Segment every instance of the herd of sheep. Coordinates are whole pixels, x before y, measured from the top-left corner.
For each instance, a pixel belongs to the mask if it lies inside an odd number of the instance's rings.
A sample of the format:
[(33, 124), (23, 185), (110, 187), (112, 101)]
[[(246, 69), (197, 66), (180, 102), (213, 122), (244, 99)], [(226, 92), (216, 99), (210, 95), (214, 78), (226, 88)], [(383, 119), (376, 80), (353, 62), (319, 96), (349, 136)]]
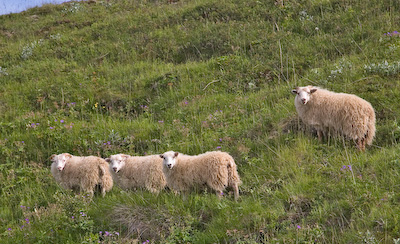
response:
[[(94, 156), (81, 157), (65, 153), (51, 156), (51, 172), (57, 183), (66, 189), (78, 190), (93, 195), (98, 186), (103, 196), (112, 189), (114, 183), (124, 190), (131, 190), (142, 188), (154, 193), (158, 193), (167, 187), (177, 194), (181, 192), (188, 192), (194, 189), (211, 188), (220, 198), (227, 187), (232, 189), (235, 201), (239, 196), (239, 186), (241, 182), (234, 159), (228, 153), (219, 151), (208, 152), (195, 156), (191, 156), (172, 151), (168, 151), (160, 155), (140, 156), (132, 156), (124, 154), (112, 155), (105, 159)], [(375, 112), (370, 103), (355, 95), (342, 93), (335, 93), (315, 86), (305, 86), (291, 90), (295, 95), (295, 106), (300, 119), (306, 124), (316, 129), (318, 137), (321, 141), (322, 136), (340, 135), (355, 141), (359, 150), (364, 152), (366, 144), (370, 146), (375, 135)]]

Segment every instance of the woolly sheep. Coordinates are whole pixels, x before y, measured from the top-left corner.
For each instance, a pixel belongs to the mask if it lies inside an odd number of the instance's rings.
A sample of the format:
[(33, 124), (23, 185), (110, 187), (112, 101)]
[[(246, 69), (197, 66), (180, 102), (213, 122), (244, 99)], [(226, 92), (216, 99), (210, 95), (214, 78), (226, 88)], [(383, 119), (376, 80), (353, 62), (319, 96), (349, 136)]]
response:
[(298, 87), (291, 92), (296, 95), (295, 100), (295, 105), (298, 115), (305, 124), (310, 125), (317, 130), (318, 138), (321, 141), (323, 134), (330, 132), (342, 135), (354, 140), (357, 144), (358, 150), (365, 151), (365, 144), (371, 145), (375, 134), (375, 113), (373, 108), (370, 103), (355, 95), (343, 93), (337, 93), (313, 86), (308, 86), (304, 87)]
[(106, 193), (112, 189), (113, 185), (113, 181), (110, 173), (108, 169), (108, 163), (103, 159), (99, 157), (93, 156), (82, 157), (78, 156), (74, 156), (68, 153), (64, 153), (57, 155), (53, 154), (50, 159), (53, 162), (51, 166), (51, 172), (57, 183), (59, 183), (64, 189), (77, 189), (84, 192), (88, 192), (93, 197), (96, 186), (99, 185), (101, 189), (102, 196), (104, 197)]
[(132, 189), (140, 188), (144, 188), (154, 193), (158, 193), (159, 191), (164, 189), (166, 185), (166, 181), (162, 169), (162, 159), (158, 155), (140, 156), (132, 156), (124, 154), (119, 154), (115, 155), (112, 155), (105, 160), (110, 163), (110, 170), (115, 183), (125, 190)]
[(187, 191), (193, 187), (201, 187), (205, 185), (216, 191), (217, 196), (221, 196), (223, 190), (227, 187), (233, 187), (234, 199), (237, 200), (239, 196), (239, 191), (238, 187), (241, 183), (234, 160), (228, 153), (219, 151), (206, 152), (206, 153), (195, 156), (191, 156), (172, 151), (169, 151), (159, 156), (163, 159), (163, 171), (165, 175), (168, 187), (172, 188), (177, 193), (183, 191)]

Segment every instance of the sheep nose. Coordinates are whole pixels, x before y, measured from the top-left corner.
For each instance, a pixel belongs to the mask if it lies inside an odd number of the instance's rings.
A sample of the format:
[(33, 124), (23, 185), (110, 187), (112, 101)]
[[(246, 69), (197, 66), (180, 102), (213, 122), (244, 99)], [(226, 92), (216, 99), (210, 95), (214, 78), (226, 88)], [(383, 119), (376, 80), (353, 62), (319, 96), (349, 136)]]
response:
[(302, 99), (301, 99), (304, 105), (306, 103), (306, 99), (304, 98)]
[(58, 167), (58, 169), (60, 172), (63, 168), (62, 167)]
[(172, 164), (167, 164), (168, 168), (171, 169), (172, 168)]
[(116, 173), (117, 171), (117, 167), (113, 167), (113, 169)]

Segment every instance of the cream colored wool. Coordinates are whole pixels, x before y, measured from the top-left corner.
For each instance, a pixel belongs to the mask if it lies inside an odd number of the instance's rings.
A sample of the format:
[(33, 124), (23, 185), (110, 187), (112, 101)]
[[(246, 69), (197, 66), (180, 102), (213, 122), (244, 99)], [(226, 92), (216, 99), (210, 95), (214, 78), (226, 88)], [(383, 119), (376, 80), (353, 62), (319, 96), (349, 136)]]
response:
[[(153, 193), (157, 193), (165, 188), (166, 184), (165, 177), (162, 170), (162, 160), (159, 155), (139, 156), (132, 156), (124, 154), (116, 154), (118, 155), (113, 155), (106, 159), (106, 161), (110, 162), (110, 171), (116, 184), (125, 190), (140, 188), (146, 189)], [(118, 160), (122, 160), (123, 162), (117, 172), (113, 169), (113, 166), (117, 166)]]
[[(167, 182), (167, 186), (176, 192), (184, 192), (188, 191), (192, 188), (200, 188), (206, 185), (215, 191), (218, 196), (223, 195), (223, 190), (227, 187), (232, 187), (235, 200), (237, 200), (239, 196), (239, 191), (238, 187), (241, 183), (234, 160), (228, 153), (217, 151), (208, 152), (195, 156), (190, 156), (170, 151), (160, 155), (164, 160), (163, 169)], [(171, 159), (175, 159), (173, 167), (169, 168), (168, 163)]]
[[(369, 102), (353, 94), (337, 93), (317, 87), (308, 86), (306, 87), (298, 87), (291, 92), (296, 93), (295, 103), (296, 109), (301, 120), (306, 124), (313, 126), (317, 131), (319, 139), (325, 134), (330, 133), (343, 135), (355, 141), (359, 149), (365, 151), (365, 144), (371, 145), (375, 134), (375, 113), (373, 108)], [(308, 93), (308, 100), (305, 105), (303, 101), (307, 100)], [(305, 98), (300, 95), (302, 91)]]
[[(57, 183), (59, 183), (64, 189), (77, 189), (83, 192), (87, 192), (93, 197), (96, 185), (100, 185), (102, 197), (104, 197), (106, 193), (112, 189), (113, 185), (113, 181), (108, 169), (108, 163), (103, 159), (99, 157), (93, 156), (82, 157), (76, 156), (67, 153), (56, 155), (51, 156), (52, 165), (51, 166), (51, 171)], [(57, 161), (58, 157), (63, 157), (66, 159), (64, 167), (60, 170), (57, 167)]]

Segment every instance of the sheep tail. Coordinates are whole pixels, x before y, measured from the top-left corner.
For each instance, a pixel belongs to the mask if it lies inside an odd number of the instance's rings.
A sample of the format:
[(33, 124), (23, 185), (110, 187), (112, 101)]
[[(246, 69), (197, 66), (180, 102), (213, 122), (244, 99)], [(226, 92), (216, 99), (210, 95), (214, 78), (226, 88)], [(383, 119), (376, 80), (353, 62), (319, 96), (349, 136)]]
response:
[(365, 135), (365, 142), (367, 145), (371, 145), (374, 137), (375, 137), (375, 129), (376, 131), (375, 124), (375, 114), (373, 111), (369, 121), (368, 122), (367, 127), (367, 131)]
[(228, 186), (233, 188), (235, 201), (236, 200), (239, 198), (239, 190), (238, 188), (241, 183), (241, 181), (239, 175), (238, 175), (235, 162), (234, 163), (233, 159), (229, 161), (227, 165), (228, 175)]

